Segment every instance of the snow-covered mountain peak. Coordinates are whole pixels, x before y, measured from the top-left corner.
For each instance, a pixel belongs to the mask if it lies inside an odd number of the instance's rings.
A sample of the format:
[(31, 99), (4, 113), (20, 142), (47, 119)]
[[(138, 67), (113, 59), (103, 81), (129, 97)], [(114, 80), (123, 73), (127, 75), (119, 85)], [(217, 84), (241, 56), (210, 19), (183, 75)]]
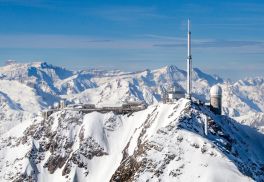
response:
[[(27, 122), (19, 125), (2, 136), (0, 151), (0, 181), (18, 180), (59, 181), (96, 181), (94, 182), (113, 181), (164, 181), (224, 181), (228, 179), (235, 181), (250, 181), (263, 179), (263, 157), (264, 146), (262, 142), (264, 136), (253, 129), (242, 125), (227, 117), (219, 117), (210, 112), (208, 108), (195, 104), (191, 104), (187, 99), (182, 99), (174, 104), (154, 104), (145, 110), (126, 115), (117, 115), (113, 113), (107, 113), (103, 114), (95, 112), (87, 114), (82, 114), (75, 111), (60, 111), (52, 114), (47, 121), (37, 118), (31, 123)], [(204, 122), (208, 120), (208, 135), (204, 135)], [(4, 157), (7, 152), (10, 157)]]
[(26, 79), (27, 80), (31, 78), (29, 77), (34, 77), (39, 80), (42, 75), (42, 78), (44, 73), (48, 76), (60, 79), (64, 79), (69, 77), (73, 75), (73, 72), (66, 69), (48, 64), (45, 62), (34, 62), (30, 63), (15, 63), (0, 67), (0, 73), (4, 75), (5, 75), (5, 79), (18, 80)]
[(208, 84), (211, 86), (218, 83), (223, 83), (223, 79), (222, 79), (218, 76), (213, 76), (206, 73), (205, 73), (198, 68), (194, 68), (193, 71), (193, 78), (196, 80), (200, 79), (203, 80), (207, 80)]
[(175, 65), (170, 65), (163, 67), (159, 69), (153, 70), (156, 71), (160, 71), (164, 73), (167, 72), (180, 72), (184, 74), (186, 74), (186, 72), (180, 69)]

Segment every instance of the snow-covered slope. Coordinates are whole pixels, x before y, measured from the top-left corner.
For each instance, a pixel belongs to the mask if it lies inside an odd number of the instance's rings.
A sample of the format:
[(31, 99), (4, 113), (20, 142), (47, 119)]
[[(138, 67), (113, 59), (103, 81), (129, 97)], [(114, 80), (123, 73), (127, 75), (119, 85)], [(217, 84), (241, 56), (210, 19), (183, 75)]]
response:
[(226, 83), (222, 84), (223, 92), (223, 109), (225, 114), (244, 124), (254, 127), (258, 129), (264, 133), (264, 77), (258, 77), (257, 78), (240, 80), (232, 84), (230, 83)]
[[(125, 100), (132, 99), (144, 100), (147, 104), (154, 104), (162, 101), (162, 94), (165, 89), (172, 84), (175, 83), (185, 88), (186, 76), (186, 72), (177, 68), (176, 66), (168, 66), (154, 70), (146, 70), (135, 72), (124, 72), (116, 70), (112, 71), (106, 71), (91, 69), (80, 71), (72, 71), (45, 63), (35, 62), (37, 63), (17, 64), (11, 64), (6, 66), (0, 67), (0, 94), (1, 98), (0, 103), (1, 108), (0, 113), (3, 119), (0, 122), (0, 135), (7, 131), (19, 122), (22, 121), (20, 116), (29, 115), (28, 110), (30, 113), (37, 114), (42, 109), (54, 104), (62, 98), (66, 98), (70, 102), (76, 102), (91, 103), (100, 106), (108, 106), (121, 105)], [(209, 90), (212, 85), (219, 84), (223, 87), (223, 109), (224, 113), (244, 123), (262, 130), (264, 125), (263, 115), (264, 109), (264, 77), (241, 80), (234, 83), (227, 82), (216, 76), (209, 75), (196, 68), (195, 67), (193, 75), (194, 96), (204, 101), (209, 100)]]
[[(2, 135), (0, 147), (0, 181), (28, 181), (32, 180), (53, 182), (64, 181), (91, 181), (95, 182), (114, 181), (166, 181), (231, 181), (264, 181), (264, 145), (263, 141), (264, 135), (249, 127), (238, 123), (225, 116), (216, 116), (203, 106), (191, 103), (184, 98), (174, 104), (155, 104), (142, 111), (126, 115), (116, 115), (112, 113), (103, 114), (95, 112), (86, 114), (70, 111), (60, 111), (53, 114), (45, 121), (40, 117), (36, 117), (34, 121), (26, 121), (12, 128), (9, 132)], [(204, 120), (208, 118), (208, 136), (204, 135)]]
[[(28, 181), (32, 180), (43, 181), (112, 181), (166, 181), (229, 181), (264, 181), (264, 146), (263, 142), (264, 124), (264, 78), (250, 78), (231, 83), (216, 76), (208, 75), (195, 67), (193, 77), (194, 96), (204, 101), (209, 100), (209, 88), (216, 83), (223, 87), (223, 111), (226, 116), (218, 117), (211, 113), (206, 107), (189, 103), (185, 98), (174, 104), (162, 104), (162, 92), (173, 83), (185, 88), (186, 72), (174, 66), (168, 66), (154, 70), (147, 70), (135, 72), (109, 71), (96, 70), (72, 71), (45, 63), (29, 63), (27, 64), (11, 64), (0, 68), (0, 181)], [(113, 113), (107, 113), (103, 114), (95, 112), (87, 114), (71, 111), (62, 111), (54, 113), (45, 122), (39, 112), (63, 98), (71, 102), (93, 103), (99, 106), (110, 106), (121, 105), (125, 100), (134, 99), (144, 100), (150, 106), (146, 110), (126, 115), (117, 115)], [(206, 137), (203, 132), (203, 123), (206, 117), (209, 122), (209, 133)]]
[(15, 80), (15, 81), (4, 80), (0, 80), (0, 134), (5, 132), (6, 130), (15, 126), (20, 122), (23, 122), (25, 119), (34, 117), (40, 110), (42, 101), (39, 96), (35, 93), (34, 89), (31, 88)]

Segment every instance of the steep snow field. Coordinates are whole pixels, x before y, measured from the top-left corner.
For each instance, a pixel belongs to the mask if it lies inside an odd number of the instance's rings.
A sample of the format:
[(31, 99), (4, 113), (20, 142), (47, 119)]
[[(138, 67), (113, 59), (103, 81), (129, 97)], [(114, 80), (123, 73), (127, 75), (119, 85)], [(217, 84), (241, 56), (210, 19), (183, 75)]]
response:
[[(264, 166), (264, 146), (263, 142), (264, 136), (253, 129), (239, 124), (227, 117), (220, 117), (213, 114), (205, 107), (190, 104), (188, 100), (183, 99), (174, 104), (156, 104), (143, 111), (137, 112), (130, 115), (116, 115), (112, 113), (103, 114), (95, 112), (84, 115), (76, 112), (63, 111), (55, 113), (46, 121), (36, 117), (34, 122), (23, 122), (2, 136), (0, 154), (0, 181), (21, 180), (26, 181), (31, 179), (45, 182), (60, 181), (87, 181), (100, 182), (113, 180), (114, 181), (158, 181), (231, 181), (243, 181), (264, 180), (263, 170)], [(203, 135), (204, 118), (208, 118), (209, 124), (209, 131), (207, 136)]]
[(1, 119), (0, 124), (0, 134), (5, 132), (6, 130), (7, 129), (17, 125), (18, 123), (22, 122), (27, 119), (30, 118), (34, 117), (40, 110), (41, 106), (40, 107), (41, 100), (40, 102), (39, 96), (36, 95), (33, 89), (17, 81), (1, 80), (0, 81), (0, 115)]

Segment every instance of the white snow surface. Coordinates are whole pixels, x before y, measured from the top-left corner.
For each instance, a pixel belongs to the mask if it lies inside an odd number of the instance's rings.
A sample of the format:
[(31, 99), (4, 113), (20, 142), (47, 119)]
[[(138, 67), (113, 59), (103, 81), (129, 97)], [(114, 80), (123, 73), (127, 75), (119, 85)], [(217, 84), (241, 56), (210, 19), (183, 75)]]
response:
[[(184, 88), (186, 84), (186, 72), (174, 66), (168, 66), (154, 70), (146, 70), (135, 72), (123, 72), (118, 70), (108, 71), (89, 69), (81, 71), (73, 71), (45, 63), (37, 62), (31, 63), (16, 63), (0, 67), (0, 108), (1, 106), (0, 115), (2, 119), (0, 122), (0, 135), (7, 131), (20, 122), (24, 120), (23, 117), (32, 114), (34, 115), (43, 109), (57, 102), (62, 98), (66, 98), (69, 103), (90, 103), (99, 106), (119, 106), (127, 100), (142, 100), (149, 104), (154, 104), (162, 101), (162, 94), (164, 90), (174, 83)], [(194, 97), (201, 99), (203, 101), (208, 102), (210, 87), (216, 84), (221, 85), (223, 92), (223, 112), (227, 115), (239, 120), (250, 116), (250, 121), (243, 120), (243, 123), (259, 129), (263, 128), (264, 122), (263, 118), (264, 106), (264, 77), (249, 78), (232, 83), (224, 80), (217, 76), (212, 76), (203, 72), (195, 67), (193, 74), (193, 83)]]
[[(248, 78), (232, 83), (215, 76), (208, 75), (195, 67), (193, 76), (194, 97), (208, 102), (210, 87), (216, 84), (221, 86), (223, 91), (223, 112), (226, 116), (220, 118), (214, 115), (204, 107), (192, 106), (190, 111), (190, 104), (185, 98), (174, 104), (162, 104), (162, 92), (174, 82), (185, 89), (186, 72), (174, 66), (168, 66), (158, 69), (132, 72), (93, 70), (73, 71), (44, 63), (39, 62), (23, 64), (11, 64), (0, 68), (0, 181), (27, 180), (33, 179), (39, 181), (95, 181), (103, 182), (118, 177), (118, 171), (124, 170), (124, 164), (130, 165), (130, 162), (136, 160), (139, 166), (129, 178), (133, 181), (159, 181), (230, 181), (263, 181), (264, 161), (263, 135), (264, 131), (264, 77)], [(69, 111), (56, 112), (45, 122), (39, 112), (63, 98), (67, 99), (68, 103), (91, 103), (97, 106), (119, 106), (127, 100), (144, 100), (149, 106), (146, 110), (126, 115), (117, 115), (113, 113), (100, 113), (94, 112), (85, 115), (77, 112)], [(202, 131), (203, 121), (206, 117), (215, 122), (223, 130), (219, 131), (213, 126), (209, 126), (209, 135), (205, 137)], [(190, 125), (189, 120), (195, 121)], [(141, 151), (142, 147), (147, 150)], [(224, 126), (222, 122), (226, 122)]]
[[(95, 112), (83, 115), (77, 112), (65, 111), (54, 113), (46, 122), (39, 117), (33, 122), (24, 122), (5, 133), (1, 138), (0, 161), (0, 181), (8, 181), (22, 178), (26, 180), (32, 179), (45, 182), (70, 181), (89, 181), (100, 182), (109, 181), (122, 165), (126, 163), (128, 158), (132, 157), (141, 165), (131, 178), (132, 181), (158, 181), (231, 181), (262, 181), (264, 175), (259, 172), (264, 159), (264, 146), (263, 142), (264, 136), (255, 130), (225, 117), (214, 116), (207, 108), (193, 105), (187, 100), (182, 99), (174, 104), (154, 104), (145, 110), (128, 115), (116, 115), (112, 113), (103, 114)], [(222, 129), (216, 129), (211, 125), (208, 136), (203, 135), (203, 117), (211, 118)], [(69, 166), (69, 170), (65, 175), (63, 171)], [(145, 167), (143, 161), (147, 161)], [(142, 146), (146, 148), (141, 151)]]

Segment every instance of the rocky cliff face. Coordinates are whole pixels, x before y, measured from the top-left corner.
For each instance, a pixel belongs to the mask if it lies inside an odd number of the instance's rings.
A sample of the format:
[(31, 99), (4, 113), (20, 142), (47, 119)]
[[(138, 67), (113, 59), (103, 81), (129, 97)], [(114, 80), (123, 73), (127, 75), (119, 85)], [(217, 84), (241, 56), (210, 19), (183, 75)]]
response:
[[(238, 123), (227, 116), (216, 116), (205, 107), (182, 99), (174, 104), (155, 104), (142, 111), (126, 115), (116, 115), (112, 113), (103, 114), (95, 112), (87, 114), (71, 111), (60, 111), (53, 114), (45, 121), (39, 117), (30, 122), (24, 122), (10, 130), (1, 137), (0, 158), (0, 181), (95, 181), (174, 181), (224, 181), (228, 179), (235, 181), (264, 181), (264, 146), (263, 141), (264, 135), (249, 127)], [(208, 135), (204, 135), (204, 123), (207, 119), (208, 123)]]

